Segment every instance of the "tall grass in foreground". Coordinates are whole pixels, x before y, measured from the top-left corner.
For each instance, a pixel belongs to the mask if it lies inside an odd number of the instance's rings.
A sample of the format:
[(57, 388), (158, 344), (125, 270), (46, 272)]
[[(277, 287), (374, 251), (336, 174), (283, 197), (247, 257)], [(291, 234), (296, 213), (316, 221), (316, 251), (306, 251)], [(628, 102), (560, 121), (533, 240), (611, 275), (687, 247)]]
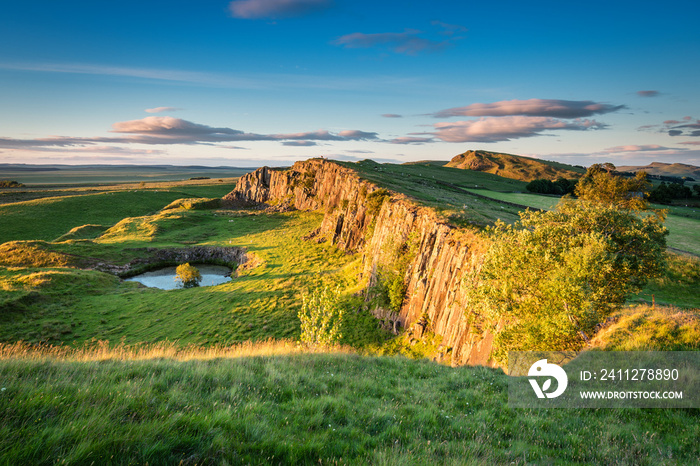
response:
[[(108, 349), (104, 344), (70, 354), (59, 348), (33, 352), (25, 346), (4, 345), (0, 366), (0, 463), (5, 464), (342, 464), (572, 464), (696, 464), (700, 459), (700, 415), (698, 410), (570, 410), (566, 409), (536, 410), (510, 409), (507, 405), (507, 376), (500, 370), (478, 367), (451, 368), (430, 362), (393, 357), (364, 357), (356, 354), (330, 353), (303, 354), (280, 341), (216, 352), (177, 351), (166, 345), (135, 351), (122, 347)], [(247, 357), (225, 357), (226, 351)]]
[[(278, 340), (270, 339), (262, 342), (245, 342), (227, 346), (223, 345), (201, 346), (192, 345), (180, 346), (177, 342), (165, 341), (147, 344), (127, 345), (123, 343), (112, 345), (106, 340), (95, 340), (87, 342), (80, 347), (30, 344), (22, 341), (11, 343), (0, 343), (0, 360), (16, 359), (34, 361), (44, 361), (48, 360), (82, 362), (114, 360), (125, 361), (138, 361), (158, 359), (168, 359), (176, 361), (207, 360), (219, 358), (230, 358), (289, 355), (310, 352), (309, 349), (292, 340)], [(330, 352), (347, 353), (353, 351), (349, 348), (337, 346), (323, 351)]]

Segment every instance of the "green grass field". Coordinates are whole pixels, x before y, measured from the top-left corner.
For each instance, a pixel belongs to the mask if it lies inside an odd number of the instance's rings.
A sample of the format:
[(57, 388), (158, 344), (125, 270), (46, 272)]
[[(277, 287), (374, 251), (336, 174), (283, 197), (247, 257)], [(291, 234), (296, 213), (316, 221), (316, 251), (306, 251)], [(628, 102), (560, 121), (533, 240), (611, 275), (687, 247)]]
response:
[(41, 191), (42, 198), (25, 201), (0, 204), (0, 243), (16, 240), (39, 240), (52, 241), (75, 227), (88, 224), (111, 226), (124, 218), (145, 215), (159, 210), (176, 199), (200, 197), (221, 197), (231, 191), (236, 184), (222, 183), (200, 186), (182, 186), (142, 189), (134, 187), (130, 189), (124, 188), (95, 193), (88, 192), (77, 194), (62, 195), (64, 190)]
[(700, 417), (698, 410), (588, 409), (562, 409), (540, 410), (510, 409), (507, 405), (507, 377), (499, 370), (480, 367), (451, 368), (423, 360), (331, 353), (241, 357), (182, 361), (170, 359), (69, 361), (58, 359), (24, 359), (20, 357), (0, 360), (0, 454), (6, 464), (370, 464), (696, 464), (700, 456)]
[(85, 185), (108, 184), (131, 182), (173, 181), (184, 180), (195, 177), (224, 178), (239, 177), (253, 169), (230, 167), (221, 167), (217, 168), (192, 166), (186, 167), (162, 165), (158, 166), (131, 166), (77, 165), (42, 165), (0, 164), (0, 179), (15, 180), (28, 186), (45, 185)]
[[(375, 355), (401, 353), (418, 357), (429, 352), (382, 331), (359, 294), (360, 257), (303, 238), (321, 224), (322, 212), (271, 213), (243, 210), (163, 208), (178, 198), (219, 198), (232, 187), (209, 183), (109, 190), (93, 193), (59, 189), (57, 196), (0, 205), (0, 241), (25, 240), (0, 244), (0, 464), (347, 464), (693, 464), (700, 461), (700, 412), (696, 410), (524, 410), (507, 408), (507, 377), (502, 371), (480, 367), (452, 368), (428, 361)], [(362, 162), (362, 174), (434, 207), (454, 224), (487, 225), (499, 218), (513, 222), (520, 208), (472, 195), (479, 194), (513, 195), (505, 201), (517, 204), (555, 199), (519, 193), (525, 183), (434, 164), (384, 165)], [(677, 308), (626, 308), (596, 344), (605, 349), (697, 349), (700, 316), (686, 308), (699, 308), (700, 267), (694, 258), (670, 255), (670, 269), (631, 302), (673, 305)], [(254, 266), (240, 268), (238, 277), (220, 286), (165, 291), (147, 288), (84, 267), (101, 261), (120, 265), (148, 254), (146, 249), (194, 246), (242, 246), (254, 257)], [(324, 284), (341, 284), (345, 316), (341, 351), (311, 353), (293, 343), (298, 338), (301, 295)], [(244, 351), (222, 351), (221, 346), (249, 343)], [(113, 351), (94, 340), (110, 340)], [(37, 344), (61, 345), (51, 350)]]
[(176, 340), (184, 344), (221, 344), (270, 338), (293, 338), (298, 336), (298, 311), (301, 294), (324, 281), (339, 281), (351, 287), (355, 279), (353, 274), (356, 260), (331, 246), (301, 239), (320, 224), (322, 215), (316, 213), (256, 214), (234, 211), (187, 211), (179, 210), (146, 217), (132, 218), (117, 225), (95, 240), (69, 241), (53, 245), (53, 251), (124, 263), (145, 247), (171, 247), (192, 244), (243, 246), (260, 261), (256, 267), (243, 271), (232, 281), (215, 287), (169, 290), (149, 289), (130, 282), (120, 282), (106, 273), (68, 268), (6, 268), (0, 275), (0, 287), (23, 298), (27, 293), (39, 294), (29, 313), (4, 313), (0, 315), (0, 340), (8, 342), (18, 340), (71, 343), (89, 340), (94, 337), (130, 343)]
[[(667, 241), (669, 247), (694, 254), (700, 256), (700, 214), (689, 208), (674, 207), (669, 209), (665, 224), (670, 232)], [(498, 200), (520, 204), (529, 207), (546, 210), (553, 208), (559, 200), (558, 198), (527, 193), (499, 192), (486, 189), (469, 191)], [(666, 206), (655, 205), (654, 208), (665, 209)]]

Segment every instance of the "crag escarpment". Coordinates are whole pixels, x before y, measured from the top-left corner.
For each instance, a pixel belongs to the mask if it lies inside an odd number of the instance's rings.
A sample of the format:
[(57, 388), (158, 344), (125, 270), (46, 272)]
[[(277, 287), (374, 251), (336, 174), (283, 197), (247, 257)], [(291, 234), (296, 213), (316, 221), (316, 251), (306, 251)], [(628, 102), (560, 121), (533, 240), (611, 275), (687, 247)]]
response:
[(413, 254), (403, 277), (406, 291), (400, 311), (394, 318), (401, 326), (409, 327), (429, 322), (430, 330), (442, 338), (441, 351), (451, 356), (452, 365), (475, 364), (491, 365), (490, 355), (492, 336), (470, 326), (466, 317), (462, 282), (465, 275), (481, 252), (479, 239), (471, 231), (459, 229), (440, 220), (433, 210), (418, 205), (402, 195), (387, 192), (360, 177), (352, 170), (333, 162), (320, 159), (294, 163), (290, 169), (282, 170), (264, 167), (241, 178), (233, 191), (223, 198), (224, 205), (239, 206), (266, 203), (274, 207), (324, 211), (325, 215), (318, 235), (327, 238), (343, 250), (361, 252), (363, 259), (363, 276), (372, 279), (382, 261), (391, 260), (388, 256), (400, 245), (410, 241), (414, 243)]

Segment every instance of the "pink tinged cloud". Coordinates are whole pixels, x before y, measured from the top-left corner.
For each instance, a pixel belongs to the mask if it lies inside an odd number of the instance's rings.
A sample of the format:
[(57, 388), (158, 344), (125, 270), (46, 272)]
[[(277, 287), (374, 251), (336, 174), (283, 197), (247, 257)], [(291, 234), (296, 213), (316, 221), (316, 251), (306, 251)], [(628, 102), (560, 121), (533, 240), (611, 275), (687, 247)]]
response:
[(332, 4), (331, 0), (237, 0), (229, 3), (229, 9), (233, 17), (244, 19), (259, 19), (266, 18), (273, 19), (277, 18), (298, 16), (326, 9)]
[[(111, 132), (143, 135), (157, 138), (155, 144), (159, 138), (165, 143), (169, 139), (184, 143), (201, 141), (214, 142), (218, 140), (224, 141), (239, 140), (247, 136), (252, 137), (256, 135), (247, 135), (241, 131), (228, 128), (217, 128), (194, 123), (184, 120), (167, 116), (161, 117), (152, 116), (141, 119), (114, 123)], [(142, 142), (136, 140), (133, 142)]]
[(285, 134), (263, 134), (249, 133), (227, 127), (213, 127), (167, 116), (151, 116), (138, 120), (133, 120), (113, 123), (111, 132), (125, 135), (118, 137), (97, 137), (93, 138), (55, 137), (21, 140), (23, 139), (0, 138), (0, 148), (19, 149), (27, 149), (41, 147), (73, 147), (112, 143), (123, 144), (137, 143), (142, 144), (209, 144), (242, 141), (307, 141), (357, 141), (377, 139), (377, 133), (357, 130), (345, 130), (335, 134), (325, 130)]
[(496, 118), (482, 118), (478, 120), (470, 121), (445, 122), (435, 124), (435, 137), (446, 142), (498, 142), (535, 136), (549, 130), (568, 130), (581, 131), (595, 129), (602, 129), (607, 126), (594, 120), (583, 120), (565, 121), (553, 118), (538, 117), (508, 116)]
[(341, 138), (349, 140), (369, 140), (377, 138), (377, 132), (368, 132), (356, 130), (345, 130), (338, 133)]
[(335, 45), (342, 46), (349, 49), (362, 48), (371, 48), (382, 45), (387, 46), (393, 51), (397, 53), (412, 55), (422, 52), (428, 52), (440, 50), (449, 45), (450, 41), (436, 41), (418, 36), (422, 32), (417, 30), (408, 29), (401, 33), (374, 33), (370, 34), (360, 33), (353, 33), (342, 36), (332, 42)]
[(657, 151), (674, 150), (678, 150), (655, 144), (651, 144), (649, 145), (629, 145), (617, 146), (606, 149), (602, 152), (612, 153), (627, 152), (640, 152)]
[(659, 96), (660, 92), (656, 90), (639, 90), (641, 91), (637, 91), (637, 95), (641, 97), (654, 97)]
[(157, 108), (153, 108), (145, 109), (145, 112), (150, 113), (159, 113), (172, 112), (182, 110), (181, 108), (171, 107), (155, 107)]
[(432, 114), (437, 118), (445, 118), (459, 116), (470, 116), (474, 117), (491, 116), (523, 116), (565, 118), (567, 119), (589, 117), (593, 115), (608, 113), (627, 108), (623, 105), (613, 105), (588, 101), (577, 101), (546, 99), (529, 99), (527, 100), (518, 100), (502, 101), (491, 103), (477, 103), (462, 107), (458, 107), (442, 110)]

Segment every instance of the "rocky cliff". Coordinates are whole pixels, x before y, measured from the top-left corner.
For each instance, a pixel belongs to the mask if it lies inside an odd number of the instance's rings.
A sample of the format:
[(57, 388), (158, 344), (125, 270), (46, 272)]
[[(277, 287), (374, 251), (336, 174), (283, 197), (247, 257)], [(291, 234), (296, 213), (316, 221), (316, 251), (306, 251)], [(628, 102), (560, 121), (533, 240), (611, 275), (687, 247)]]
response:
[(320, 159), (295, 163), (290, 169), (281, 170), (264, 167), (241, 178), (233, 191), (223, 198), (224, 205), (243, 206), (265, 203), (279, 209), (324, 210), (325, 216), (317, 236), (326, 237), (341, 249), (361, 253), (363, 258), (363, 276), (371, 281), (375, 277), (378, 265), (391, 259), (390, 255), (395, 253), (397, 245), (413, 242), (412, 255), (403, 276), (406, 292), (399, 313), (390, 317), (399, 325), (409, 328), (419, 334), (427, 327), (442, 339), (441, 350), (454, 365), (473, 364), (492, 365), (490, 358), (492, 336), (470, 328), (466, 318), (462, 282), (464, 276), (480, 253), (481, 244), (473, 233), (456, 228), (440, 220), (432, 210), (418, 205), (400, 194), (390, 193), (359, 177), (354, 171), (336, 163)]

